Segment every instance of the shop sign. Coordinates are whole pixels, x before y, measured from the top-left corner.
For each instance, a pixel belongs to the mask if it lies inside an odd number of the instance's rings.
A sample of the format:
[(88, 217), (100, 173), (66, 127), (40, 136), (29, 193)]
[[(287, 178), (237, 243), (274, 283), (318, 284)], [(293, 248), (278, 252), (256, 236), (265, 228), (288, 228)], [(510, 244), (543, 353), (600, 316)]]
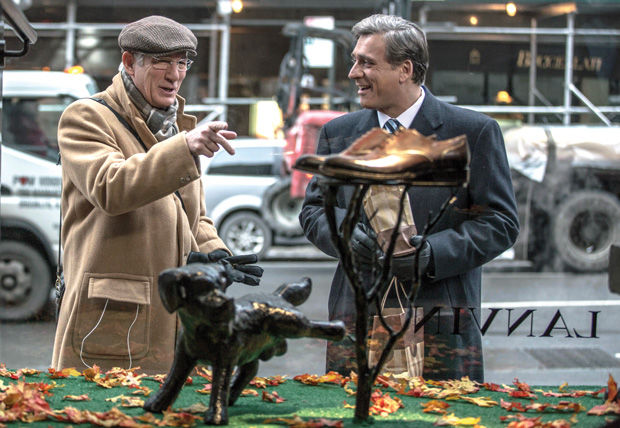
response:
[[(600, 72), (603, 65), (603, 58), (596, 56), (579, 56), (575, 55), (573, 58), (573, 69), (577, 71)], [(565, 55), (543, 54), (538, 54), (536, 57), (536, 65), (538, 69), (547, 70), (565, 70)], [(522, 49), (518, 52), (517, 61), (517, 67), (522, 68), (529, 68), (532, 60), (530, 51)]]

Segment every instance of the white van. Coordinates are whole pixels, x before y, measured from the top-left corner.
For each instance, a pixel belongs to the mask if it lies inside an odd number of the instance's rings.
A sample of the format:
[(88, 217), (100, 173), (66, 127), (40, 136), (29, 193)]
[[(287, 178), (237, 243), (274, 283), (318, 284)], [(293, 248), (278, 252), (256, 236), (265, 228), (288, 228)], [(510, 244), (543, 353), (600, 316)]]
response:
[(57, 127), (60, 116), (68, 104), (79, 98), (88, 97), (98, 91), (93, 78), (81, 73), (76, 74), (48, 71), (3, 71), (2, 75), (2, 117), (0, 225), (0, 320), (16, 320), (27, 319), (37, 315), (48, 302), (54, 281), (59, 249), (61, 171), (58, 162)]

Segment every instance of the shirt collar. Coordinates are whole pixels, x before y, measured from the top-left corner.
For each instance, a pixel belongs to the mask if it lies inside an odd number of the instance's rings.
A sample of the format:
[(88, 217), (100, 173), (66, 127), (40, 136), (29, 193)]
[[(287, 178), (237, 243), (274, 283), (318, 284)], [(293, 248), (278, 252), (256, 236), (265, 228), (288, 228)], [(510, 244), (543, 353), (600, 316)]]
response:
[[(406, 110), (402, 113), (396, 118), (400, 124), (404, 127), (408, 129), (411, 125), (415, 117), (419, 111), (425, 97), (425, 92), (423, 88), (421, 88), (421, 94), (419, 98)], [(378, 119), (380, 127), (383, 128), (385, 122), (391, 117), (381, 112), (377, 111)]]

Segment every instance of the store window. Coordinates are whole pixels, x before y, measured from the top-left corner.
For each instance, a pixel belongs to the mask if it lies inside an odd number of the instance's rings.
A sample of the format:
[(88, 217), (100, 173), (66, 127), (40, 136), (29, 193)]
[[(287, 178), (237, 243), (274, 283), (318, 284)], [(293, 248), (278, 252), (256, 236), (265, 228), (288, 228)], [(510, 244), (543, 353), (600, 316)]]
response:
[[(489, 382), (510, 384), (516, 378), (537, 385), (603, 385), (610, 373), (620, 381), (620, 278), (614, 274), (620, 261), (613, 257), (615, 245), (620, 245), (620, 39), (617, 28), (620, 11), (613, 2), (604, 2), (604, 11), (577, 12), (573, 59), (566, 62), (566, 14), (540, 20), (535, 56), (530, 43), (531, 14), (512, 18), (489, 11), (478, 16), (478, 26), (497, 29), (479, 33), (465, 29), (470, 13), (457, 8), (461, 2), (453, 2), (454, 9), (430, 11), (424, 24), (430, 46), (430, 66), (426, 84), (434, 95), (450, 103), (482, 111), (499, 121), (507, 151), (521, 228), (516, 245), (482, 268), (482, 309), (474, 314), (483, 334), (485, 376)], [(26, 170), (13, 180), (22, 187), (18, 196), (32, 197), (31, 184), (51, 184), (44, 192), (47, 215), (31, 218), (32, 229), (42, 228), (56, 243), (23, 246), (33, 235), (2, 233), (2, 248), (12, 250), (18, 257), (0, 259), (0, 361), (15, 370), (24, 366), (47, 370), (55, 331), (54, 301), (50, 296), (58, 248), (60, 168), (57, 164), (57, 120), (70, 99), (54, 98), (5, 97), (2, 112), (2, 146), (34, 156), (46, 175), (42, 179)], [(233, 17), (229, 53), (227, 121), (232, 129), (245, 136), (251, 128), (251, 106), (258, 99), (277, 98), (280, 64), (291, 42), (280, 32), (284, 24), (318, 12), (314, 9), (280, 11), (273, 7)], [(104, 88), (111, 83), (120, 63), (116, 26), (152, 13), (166, 14), (168, 6), (151, 9), (134, 0), (131, 6), (91, 7), (78, 0), (77, 22), (94, 24), (77, 28), (73, 58)], [(314, 283), (309, 305), (300, 308), (316, 319), (326, 319), (330, 281), (337, 264), (289, 230), (273, 229), (273, 241), (281, 252), (261, 262), (266, 272), (260, 291), (270, 292), (283, 282), (310, 276)], [(7, 60), (6, 69), (64, 69), (67, 58), (66, 8), (35, 6), (26, 13), (42, 28), (38, 42), (24, 58)], [(204, 100), (219, 97), (222, 34), (199, 30), (199, 55), (180, 90), (200, 119), (210, 113)], [(232, 156), (222, 151), (209, 164), (208, 174), (278, 178), (281, 153), (249, 147)], [(290, 340), (288, 354), (261, 365), (261, 374), (294, 374), (324, 371), (325, 342)], [(350, 89), (346, 75), (350, 64), (338, 56), (333, 74), (326, 68), (308, 70), (299, 95), (301, 108), (316, 110), (331, 107), (316, 91), (335, 82), (333, 92), (339, 96)], [(205, 25), (213, 22), (215, 6), (174, 7), (170, 16), (182, 22)], [(346, 10), (334, 11), (338, 28), (350, 28), (353, 20), (378, 10)], [(284, 192), (288, 217), (295, 219), (301, 201)], [(29, 199), (13, 204), (25, 218), (37, 203)], [(18, 198), (3, 186), (2, 215)], [(18, 304), (36, 296), (24, 316), (15, 315)], [(230, 295), (239, 296), (251, 292), (247, 288), (230, 287)], [(568, 96), (565, 84), (567, 64), (573, 69)], [(537, 65), (533, 88), (529, 69), (533, 61)], [(412, 17), (419, 18), (424, 12), (413, 3)], [(431, 9), (441, 2), (423, 2)], [(16, 40), (9, 35), (11, 48)], [(59, 26), (49, 29), (50, 21)]]

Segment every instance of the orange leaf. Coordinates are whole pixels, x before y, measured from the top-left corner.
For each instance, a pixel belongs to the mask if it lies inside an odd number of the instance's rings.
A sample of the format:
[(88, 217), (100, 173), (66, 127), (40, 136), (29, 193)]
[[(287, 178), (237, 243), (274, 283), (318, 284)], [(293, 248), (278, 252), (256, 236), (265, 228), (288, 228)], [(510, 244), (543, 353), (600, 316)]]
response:
[(446, 409), (450, 407), (450, 405), (443, 401), (435, 400), (431, 400), (425, 403), (421, 403), (421, 406), (424, 408), (423, 413), (429, 413), (433, 412), (443, 414), (447, 413)]
[(343, 420), (331, 420), (322, 418), (318, 419), (311, 419), (306, 421), (301, 418), (297, 415), (294, 415), (293, 418), (273, 418), (267, 419), (262, 422), (265, 424), (285, 424), (290, 427), (299, 428), (311, 428), (330, 427), (343, 428)]
[(298, 375), (293, 378), (293, 380), (303, 383), (307, 385), (318, 385), (319, 383), (319, 377), (316, 375), (311, 375), (306, 373), (302, 375)]
[(605, 403), (601, 405), (595, 406), (586, 413), (592, 415), (597, 415), (599, 416), (607, 414), (616, 414), (620, 415), (620, 405), (617, 401), (609, 402), (606, 401)]
[(92, 399), (86, 394), (83, 394), (79, 395), (65, 395), (63, 398), (63, 400), (75, 401), (89, 401)]
[(199, 393), (204, 394), (210, 394), (212, 389), (212, 384), (208, 383), (210, 384), (204, 384), (202, 389), (196, 391)]
[(109, 401), (114, 403), (121, 402), (121, 407), (140, 407), (144, 406), (144, 400), (140, 398), (131, 396), (121, 395), (109, 398), (106, 398), (105, 401)]
[(379, 390), (375, 390), (371, 395), (369, 413), (374, 415), (378, 414), (382, 416), (386, 416), (390, 413), (394, 413), (400, 408), (405, 407), (399, 397), (390, 397), (388, 391), (384, 394)]
[(183, 412), (178, 413), (163, 411), (164, 416), (160, 424), (167, 426), (180, 427), (189, 427), (194, 425), (196, 420), (200, 420), (204, 417), (201, 415), (192, 415), (191, 413)]
[(508, 411), (513, 411), (513, 410), (525, 412), (526, 410), (520, 402), (509, 402), (505, 401), (502, 399), (500, 399), (500, 406), (504, 409)]
[(608, 380), (607, 387), (608, 385), (607, 398), (606, 402), (612, 402), (616, 400), (617, 396), (617, 385), (614, 379), (610, 373)]
[(269, 393), (265, 390), (263, 390), (262, 393), (262, 400), (268, 402), (276, 403), (277, 404), (285, 401), (285, 399), (279, 396), (279, 395), (276, 390), (271, 393)]

